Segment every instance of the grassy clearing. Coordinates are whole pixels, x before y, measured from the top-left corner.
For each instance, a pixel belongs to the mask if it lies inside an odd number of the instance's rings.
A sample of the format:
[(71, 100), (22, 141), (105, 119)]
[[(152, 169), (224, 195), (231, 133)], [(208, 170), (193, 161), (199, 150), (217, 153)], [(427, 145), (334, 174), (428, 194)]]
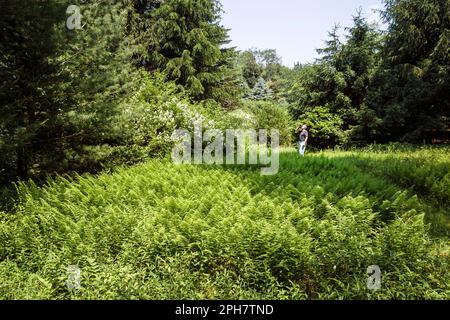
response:
[(384, 147), (369, 147), (366, 152), (340, 153), (336, 153), (328, 156), (343, 157), (351, 161), (357, 166), (371, 175), (380, 177), (389, 181), (388, 182), (419, 196), (426, 212), (426, 221), (431, 224), (431, 232), (433, 236), (441, 236), (448, 239), (450, 235), (450, 151), (449, 147), (424, 147), (420, 148), (403, 146), (398, 146)]
[[(15, 212), (0, 214), (0, 299), (256, 299), (450, 299), (450, 266), (448, 234), (449, 164), (449, 149), (429, 149), (425, 150), (368, 150), (364, 152), (324, 152), (301, 158), (292, 150), (282, 152), (280, 174), (263, 178), (256, 167), (175, 166), (168, 162), (157, 160), (110, 174), (51, 180), (42, 188), (28, 182), (19, 186), (20, 200)], [(366, 288), (366, 268), (371, 265), (379, 265), (383, 273), (381, 291), (371, 291)], [(69, 292), (66, 285), (68, 265), (79, 265), (82, 271), (81, 290)]]

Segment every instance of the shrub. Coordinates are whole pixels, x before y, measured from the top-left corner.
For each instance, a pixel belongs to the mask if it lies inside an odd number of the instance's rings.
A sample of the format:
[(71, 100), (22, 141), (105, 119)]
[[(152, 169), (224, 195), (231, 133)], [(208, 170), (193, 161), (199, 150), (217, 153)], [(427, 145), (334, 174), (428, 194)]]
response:
[(332, 113), (325, 107), (316, 107), (303, 113), (298, 117), (297, 127), (304, 125), (308, 126), (310, 135), (309, 142), (311, 146), (321, 149), (332, 147), (346, 143), (346, 136), (342, 128), (343, 121), (340, 117)]
[(243, 111), (252, 114), (255, 120), (255, 129), (276, 129), (280, 131), (280, 143), (283, 145), (289, 145), (292, 143), (293, 121), (286, 106), (284, 105), (269, 101), (248, 101), (244, 101)]

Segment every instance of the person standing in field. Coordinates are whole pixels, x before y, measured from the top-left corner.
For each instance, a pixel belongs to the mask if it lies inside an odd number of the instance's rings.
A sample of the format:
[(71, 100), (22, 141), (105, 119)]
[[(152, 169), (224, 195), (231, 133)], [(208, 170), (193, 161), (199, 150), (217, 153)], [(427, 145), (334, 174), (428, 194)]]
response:
[(309, 136), (309, 134), (307, 130), (307, 126), (305, 125), (304, 124), (301, 128), (300, 135), (299, 152), (302, 157), (304, 157), (305, 156), (306, 148)]

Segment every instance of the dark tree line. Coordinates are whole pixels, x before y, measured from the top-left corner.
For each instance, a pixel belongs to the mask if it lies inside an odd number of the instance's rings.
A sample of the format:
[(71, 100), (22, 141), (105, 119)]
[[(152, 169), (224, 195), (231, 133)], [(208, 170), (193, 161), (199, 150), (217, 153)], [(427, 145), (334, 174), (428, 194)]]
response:
[(450, 2), (443, 0), (416, 0), (394, 1), (385, 1), (384, 19), (388, 24), (387, 32), (383, 32), (366, 21), (359, 11), (354, 18), (354, 25), (347, 29), (345, 42), (340, 40), (337, 26), (330, 32), (326, 47), (318, 51), (323, 57), (312, 65), (298, 66), (289, 97), (292, 113), (295, 118), (310, 122), (310, 126), (315, 126), (322, 146), (341, 144), (365, 144), (373, 142), (390, 142), (395, 141), (422, 142), (425, 132), (432, 129), (446, 129), (450, 127), (450, 108), (449, 104), (450, 86)]
[(140, 68), (163, 73), (168, 81), (173, 80), (195, 100), (213, 99), (225, 104), (233, 104), (238, 94), (239, 88), (232, 70), (235, 52), (222, 46), (227, 43), (227, 30), (219, 25), (220, 5), (216, 0), (184, 0), (156, 1), (127, 0), (119, 1), (74, 1), (70, 4), (80, 6), (82, 29), (69, 31), (66, 26), (68, 3), (60, 0), (26, 1), (5, 0), (0, 2), (2, 17), (0, 21), (0, 102), (0, 152), (2, 180), (7, 181), (16, 177), (24, 179), (55, 171), (62, 172), (96, 167), (98, 147), (105, 145), (114, 146), (131, 144), (126, 137), (122, 126), (114, 125), (114, 116), (122, 111), (122, 102), (135, 92), (141, 81), (137, 73)]

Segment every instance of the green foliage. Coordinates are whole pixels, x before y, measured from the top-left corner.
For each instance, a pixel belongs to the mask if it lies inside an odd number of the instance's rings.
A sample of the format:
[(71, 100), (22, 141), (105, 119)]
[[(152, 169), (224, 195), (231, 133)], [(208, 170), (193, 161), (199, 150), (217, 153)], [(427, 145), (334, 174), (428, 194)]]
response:
[(285, 79), (288, 68), (282, 66), (281, 59), (278, 55), (275, 49), (268, 49), (264, 50), (250, 49), (239, 54), (237, 65), (241, 73), (247, 87), (248, 87), (244, 95), (244, 99), (259, 100), (266, 100), (268, 99), (278, 101), (283, 98), (286, 88)]
[(388, 0), (385, 4), (384, 17), (389, 24), (388, 30), (384, 35), (365, 20), (360, 11), (355, 15), (353, 26), (347, 29), (346, 40), (341, 42), (338, 25), (331, 31), (325, 48), (317, 50), (324, 56), (315, 63), (298, 69), (296, 78), (291, 84), (287, 99), (292, 105), (292, 111), (295, 118), (299, 118), (305, 110), (319, 106), (324, 106), (342, 119), (342, 130), (346, 131), (349, 142), (359, 145), (371, 142), (408, 141), (415, 142), (422, 141), (424, 130), (448, 128), (450, 56), (448, 49), (450, 23), (448, 2), (437, 0), (392, 1)]
[[(57, 96), (45, 94), (52, 91), (53, 83), (59, 79), (53, 64), (47, 60), (58, 47), (51, 40), (54, 32), (52, 27), (62, 16), (58, 13), (63, 7), (60, 1), (39, 3), (28, 0), (25, 5), (16, 1), (2, 1), (2, 18), (0, 22), (1, 33), (0, 50), (0, 75), (2, 79), (10, 79), (10, 81), (2, 81), (0, 85), (0, 145), (2, 157), (0, 170), (5, 170), (2, 175), (27, 177), (30, 164), (31, 142), (36, 139), (43, 139), (49, 128), (54, 130), (59, 126), (61, 121), (56, 116), (54, 105), (59, 100)], [(41, 148), (45, 149), (53, 147), (51, 142), (46, 145), (42, 144)], [(29, 20), (30, 16), (34, 16), (38, 19)], [(43, 18), (48, 15), (48, 20)], [(67, 112), (67, 108), (61, 111)]]
[(109, 144), (109, 120), (117, 111), (118, 104), (125, 99), (133, 87), (135, 74), (131, 59), (136, 48), (131, 38), (126, 35), (127, 15), (127, 8), (119, 2), (113, 2), (106, 6), (98, 3), (72, 2), (79, 5), (82, 13), (82, 30), (68, 30), (65, 26), (67, 3), (59, 1), (27, 1), (27, 5), (13, 1), (3, 1), (1, 9), (6, 11), (1, 20), (2, 37), (1, 42), (1, 77), (15, 81), (3, 81), (0, 86), (0, 134), (2, 158), (9, 159), (5, 162), (6, 179), (34, 177), (55, 171), (61, 172), (72, 170), (72, 160), (67, 154), (81, 155), (86, 146)]
[(239, 87), (234, 84), (236, 75), (231, 71), (235, 56), (234, 49), (223, 49), (222, 46), (229, 42), (227, 32), (219, 23), (221, 10), (220, 3), (215, 0), (169, 0), (167, 1), (143, 1), (149, 5), (156, 4), (149, 7), (139, 1), (138, 11), (139, 15), (132, 24), (138, 41), (147, 47), (147, 53), (142, 57), (147, 69), (160, 71), (166, 74), (167, 78), (181, 85), (197, 100), (212, 99), (221, 102), (226, 102), (238, 95)]
[[(371, 146), (361, 151), (323, 152), (302, 159), (290, 149), (282, 154), (280, 174), (262, 177), (256, 167), (176, 166), (163, 159), (174, 145), (172, 134), (176, 129), (192, 129), (194, 122), (201, 122), (204, 129), (279, 129), (283, 146), (292, 144), (294, 124), (308, 124), (311, 144), (317, 148), (391, 140), (417, 140), (425, 129), (444, 127), (449, 115), (449, 2), (441, 0), (386, 1), (385, 17), (390, 24), (384, 37), (358, 14), (343, 43), (335, 26), (318, 62), (285, 69), (275, 50), (251, 50), (238, 54), (232, 49), (223, 49), (228, 41), (227, 30), (220, 25), (221, 4), (215, 0), (144, 0), (97, 2), (73, 1), (81, 7), (82, 30), (65, 29), (67, 3), (57, 0), (20, 2), (7, 0), (2, 2), (0, 57), (0, 84), (0, 183), (17, 179), (48, 178), (42, 186), (32, 180), (0, 188), (0, 299), (449, 299), (450, 166), (448, 148), (418, 148), (407, 146)], [(366, 287), (368, 265), (379, 265), (383, 273), (382, 291), (370, 291)], [(81, 290), (69, 292), (65, 284), (69, 265), (77, 265), (82, 269)], [(94, 172), (110, 169), (98, 176), (75, 174), (49, 178), (48, 173)], [(146, 160), (146, 164), (122, 168)]]
[(420, 147), (404, 145), (378, 145), (367, 148), (368, 153), (367, 157), (359, 156), (365, 160), (358, 162), (358, 166), (394, 183), (404, 188), (408, 188), (413, 192), (418, 194), (430, 204), (432, 208), (428, 208), (426, 212), (434, 212), (427, 216), (427, 220), (432, 226), (433, 232), (447, 234), (450, 226), (450, 217), (448, 213), (448, 208), (450, 204), (450, 195), (448, 191), (450, 188), (449, 172), (450, 166), (450, 156), (448, 148), (440, 148)]
[(220, 129), (256, 129), (258, 123), (255, 114), (249, 110), (243, 108), (239, 108), (234, 110), (227, 113), (223, 119), (223, 127)]
[[(295, 152), (282, 153), (279, 175), (262, 177), (256, 169), (241, 167), (228, 168), (193, 166), (177, 166), (165, 161), (153, 160), (146, 164), (95, 177), (87, 175), (68, 180), (62, 177), (49, 181), (45, 187), (22, 183), (18, 187), (20, 202), (13, 214), (0, 214), (0, 299), (305, 299), (448, 299), (450, 295), (448, 246), (435, 245), (427, 235), (428, 229), (423, 219), (425, 203), (410, 192), (389, 180), (354, 164), (366, 161), (366, 155), (379, 156), (368, 150), (363, 153), (355, 152), (322, 153), (301, 159)], [(367, 290), (367, 266), (377, 264), (382, 270), (382, 290), (374, 291)], [(81, 267), (81, 289), (69, 292), (65, 284), (69, 264)], [(438, 150), (433, 150), (443, 158), (448, 157)]]
[[(339, 26), (335, 26), (329, 34), (330, 39), (326, 43), (326, 47), (317, 51), (324, 56), (314, 64), (302, 67), (297, 72), (296, 80), (292, 85), (288, 97), (294, 117), (306, 121), (304, 111), (314, 111), (316, 106), (324, 106), (317, 113), (328, 113), (333, 117), (332, 123), (340, 126), (333, 133), (329, 130), (325, 130), (321, 146), (334, 145), (344, 141), (342, 135), (337, 133), (341, 130), (347, 132), (345, 136), (350, 136), (351, 141), (369, 141), (377, 132), (379, 124), (376, 117), (372, 118), (372, 114), (364, 103), (369, 90), (369, 86), (375, 69), (378, 65), (380, 43), (381, 37), (378, 31), (363, 18), (360, 10), (354, 18), (354, 25), (347, 30), (346, 40), (343, 44), (339, 38)], [(317, 130), (318, 134), (323, 130), (324, 126)]]
[(385, 18), (389, 21), (389, 29), (382, 52), (383, 63), (375, 75), (372, 92), (368, 99), (369, 106), (383, 122), (380, 129), (388, 134), (383, 140), (420, 141), (424, 130), (439, 128), (447, 129), (449, 113), (450, 71), (450, 54), (449, 49), (450, 33), (450, 5), (448, 1), (432, 0), (390, 1), (386, 2)]
[(309, 111), (304, 112), (298, 119), (298, 128), (302, 125), (307, 125), (310, 136), (308, 141), (314, 148), (326, 148), (330, 146), (335, 146), (345, 144), (346, 140), (346, 135), (342, 129), (343, 122), (340, 117), (332, 113), (325, 107), (316, 107)]
[(117, 136), (121, 141), (121, 145), (128, 146), (137, 146), (144, 147), (152, 157), (164, 157), (170, 152), (174, 144), (172, 134), (178, 129), (192, 130), (195, 122), (201, 122), (205, 129), (221, 128), (221, 119), (225, 113), (218, 104), (213, 102), (191, 103), (186, 96), (185, 91), (180, 91), (178, 86), (172, 82), (165, 82), (162, 74), (154, 73), (150, 75), (144, 75), (139, 88), (131, 98), (123, 103), (120, 108), (122, 111), (111, 123)]
[(256, 129), (268, 129), (266, 130), (275, 129), (280, 131), (280, 144), (289, 146), (292, 142), (292, 133), (294, 130), (293, 122), (286, 105), (284, 105), (269, 101), (245, 101), (243, 109), (254, 115), (256, 121), (254, 127)]
[[(21, 10), (16, 2), (5, 1), (5, 17), (2, 21), (6, 31), (2, 35), (2, 74), (7, 78), (16, 79), (16, 82), (1, 82), (0, 94), (2, 103), (0, 114), (1, 184), (19, 178), (44, 178), (47, 174), (57, 172), (93, 172), (123, 164), (133, 164), (155, 157), (164, 157), (174, 144), (170, 136), (176, 128), (189, 128), (188, 124), (198, 115), (204, 118), (206, 127), (216, 118), (220, 119), (223, 114), (218, 105), (207, 101), (193, 105), (188, 99), (188, 92), (171, 82), (167, 82), (159, 72), (153, 72), (151, 76), (137, 71), (133, 63), (141, 48), (135, 43), (139, 41), (129, 29), (133, 23), (129, 21), (131, 8), (119, 2), (106, 5), (79, 2), (83, 26), (82, 30), (68, 30), (65, 25), (67, 6), (63, 3), (46, 1), (38, 3), (33, 0), (25, 10)], [(223, 84), (222, 88), (234, 96), (227, 86)], [(27, 36), (31, 40), (22, 43)], [(44, 19), (48, 15), (53, 19)]]
[(239, 54), (238, 64), (241, 68), (241, 72), (246, 83), (249, 88), (254, 88), (258, 80), (262, 75), (263, 71), (263, 67), (258, 63), (254, 54), (252, 51), (248, 50), (243, 52)]
[(268, 86), (265, 80), (261, 77), (257, 81), (254, 87), (245, 98), (252, 100), (271, 100), (272, 96), (272, 92), (270, 88)]
[(288, 100), (291, 104), (292, 113), (295, 118), (301, 117), (302, 112), (306, 111), (313, 110), (315, 106), (325, 106), (331, 111), (336, 114), (338, 110), (350, 108), (350, 100), (342, 92), (346, 86), (345, 77), (333, 67), (327, 64), (315, 64), (303, 66), (297, 71), (296, 80), (291, 87)]

